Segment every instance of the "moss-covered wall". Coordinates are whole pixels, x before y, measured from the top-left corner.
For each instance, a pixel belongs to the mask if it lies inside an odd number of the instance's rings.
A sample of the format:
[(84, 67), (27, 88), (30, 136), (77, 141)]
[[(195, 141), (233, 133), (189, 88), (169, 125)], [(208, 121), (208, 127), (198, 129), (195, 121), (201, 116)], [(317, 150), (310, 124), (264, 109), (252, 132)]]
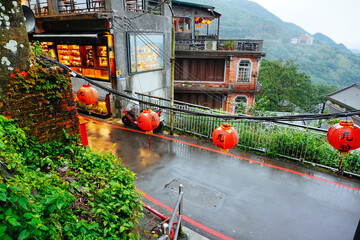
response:
[(68, 135), (79, 134), (79, 120), (75, 104), (74, 96), (72, 89), (71, 81), (66, 72), (60, 69), (46, 69), (34, 67), (27, 72), (20, 72), (20, 70), (16, 70), (16, 73), (11, 75), (10, 81), (8, 85), (8, 91), (5, 98), (0, 99), (0, 114), (8, 117), (14, 119), (27, 134), (35, 137), (38, 142), (45, 142), (51, 140), (61, 140), (65, 138), (64, 129)]

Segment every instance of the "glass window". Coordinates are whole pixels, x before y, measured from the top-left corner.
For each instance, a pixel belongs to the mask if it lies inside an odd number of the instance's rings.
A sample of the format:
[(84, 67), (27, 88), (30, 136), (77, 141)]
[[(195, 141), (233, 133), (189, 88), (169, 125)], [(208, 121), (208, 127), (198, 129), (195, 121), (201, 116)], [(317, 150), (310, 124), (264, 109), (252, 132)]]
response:
[(164, 69), (164, 62), (162, 58), (163, 54), (164, 36), (159, 34), (148, 34), (139, 36), (137, 35), (130, 34), (129, 39), (129, 45), (128, 50), (131, 52), (129, 53), (130, 59), (130, 72), (132, 73), (148, 71), (153, 70)]
[(85, 54), (85, 56), (83, 64), (84, 67), (94, 67), (94, 56), (93, 47), (91, 46), (84, 46)]
[(99, 69), (100, 68), (106, 68), (108, 67), (107, 54), (107, 47), (105, 46), (97, 46), (97, 51), (98, 61), (97, 61)]
[(238, 68), (238, 73), (237, 82), (249, 83), (251, 81), (251, 77), (250, 72), (251, 74), (251, 61), (249, 60), (243, 59), (239, 61)]

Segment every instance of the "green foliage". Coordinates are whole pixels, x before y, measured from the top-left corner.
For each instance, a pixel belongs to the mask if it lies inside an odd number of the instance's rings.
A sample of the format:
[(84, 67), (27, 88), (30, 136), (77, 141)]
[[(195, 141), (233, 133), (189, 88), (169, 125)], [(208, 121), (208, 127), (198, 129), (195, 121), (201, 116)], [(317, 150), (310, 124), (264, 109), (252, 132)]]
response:
[[(73, 138), (69, 137), (63, 142), (52, 142), (44, 144), (39, 144), (27, 138), (23, 131), (6, 118), (0, 115), (0, 158), (1, 164), (7, 167), (8, 171), (13, 172), (13, 177), (6, 179), (2, 176), (0, 180), (0, 239), (133, 239), (137, 237), (131, 232), (138, 223), (138, 218), (142, 216), (141, 209), (141, 202), (135, 188), (134, 182), (135, 174), (122, 166), (120, 160), (110, 153), (104, 155), (87, 148), (77, 145)], [(69, 170), (59, 171), (64, 168)]]
[(12, 85), (17, 89), (21, 89), (25, 93), (36, 93), (49, 99), (60, 99), (64, 97), (63, 92), (68, 89), (71, 83), (65, 71), (60, 68), (45, 69), (39, 66), (34, 66), (29, 69), (28, 73), (22, 73), (17, 70), (13, 80)]
[(306, 112), (318, 112), (317, 105), (325, 101), (325, 95), (335, 90), (334, 87), (323, 85), (316, 85), (312, 84), (310, 77), (304, 73), (299, 72), (299, 69), (294, 60), (273, 60), (271, 61), (264, 59), (261, 62), (259, 73), (259, 81), (263, 87), (263, 92), (260, 96), (260, 99), (265, 98), (269, 101), (264, 110), (273, 111), (285, 111), (289, 112), (297, 110), (298, 111), (297, 107)]

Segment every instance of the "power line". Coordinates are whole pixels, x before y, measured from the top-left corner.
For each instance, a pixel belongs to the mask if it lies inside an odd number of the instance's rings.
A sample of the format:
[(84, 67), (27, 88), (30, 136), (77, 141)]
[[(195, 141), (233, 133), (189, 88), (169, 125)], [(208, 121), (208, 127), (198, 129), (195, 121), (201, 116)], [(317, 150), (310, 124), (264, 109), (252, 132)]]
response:
[(128, 19), (135, 19), (147, 14), (151, 12), (152, 10), (153, 12), (153, 9), (157, 8), (163, 5), (167, 0), (164, 0), (161, 2), (156, 6), (152, 9), (150, 9), (146, 11), (145, 11), (141, 14), (137, 16), (130, 18)]
[(123, 98), (136, 101), (141, 103), (160, 108), (174, 111), (186, 113), (198, 116), (212, 117), (216, 118), (227, 119), (240, 119), (270, 121), (274, 122), (283, 121), (297, 121), (319, 119), (328, 119), (333, 118), (346, 117), (356, 115), (360, 115), (360, 110), (352, 111), (343, 113), (321, 114), (305, 114), (282, 116), (260, 116), (238, 115), (231, 115), (211, 114), (202, 112), (198, 112), (166, 106), (161, 105), (145, 101), (129, 96), (122, 92), (113, 89), (99, 83), (82, 75), (75, 72), (67, 66), (51, 58), (46, 57), (42, 55), (38, 55), (40, 56), (41, 60), (55, 64), (59, 66), (70, 73), (71, 76), (81, 78), (95, 86), (100, 88), (108, 92)]
[[(146, 35), (133, 25), (129, 19), (127, 19), (127, 24), (125, 21), (125, 25), (136, 33), (137, 33), (140, 39), (150, 48), (160, 57), (161, 57), (166, 64), (171, 65), (171, 64), (164, 60), (166, 56), (170, 60), (170, 56), (158, 50), (157, 47)], [(203, 93), (221, 104), (222, 104), (222, 98), (213, 93), (208, 91), (204, 91), (204, 89), (200, 87), (200, 91)], [(194, 76), (189, 72), (185, 71), (182, 67), (175, 63), (175, 70), (179, 75), (184, 72), (186, 72), (191, 78), (199, 80), (198, 78)], [(116, 24), (125, 29), (125, 31), (129, 29), (126, 29), (122, 26), (120, 24), (116, 19), (114, 19)], [(218, 92), (219, 95), (224, 96), (223, 94), (219, 93)]]

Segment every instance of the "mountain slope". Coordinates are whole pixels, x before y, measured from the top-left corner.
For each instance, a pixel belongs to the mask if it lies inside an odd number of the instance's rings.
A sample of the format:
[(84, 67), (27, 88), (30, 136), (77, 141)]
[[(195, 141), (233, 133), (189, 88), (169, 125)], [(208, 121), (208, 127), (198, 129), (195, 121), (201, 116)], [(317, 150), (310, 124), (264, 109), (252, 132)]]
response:
[(300, 44), (294, 45), (290, 43), (291, 39), (307, 33), (305, 30), (295, 24), (284, 22), (279, 18), (258, 4), (247, 0), (194, 0), (188, 2), (196, 2), (214, 6), (216, 11), (222, 14), (220, 30), (220, 38), (229, 38), (240, 39), (244, 38), (257, 39), (263, 39), (264, 43), (263, 50), (266, 54), (266, 59), (297, 59), (297, 63), (302, 71), (309, 75), (314, 83), (320, 83), (337, 86), (339, 88), (347, 86), (356, 83), (360, 86), (360, 56), (352, 52), (343, 45), (335, 43), (332, 39), (321, 33), (314, 34), (314, 43), (311, 45)]

